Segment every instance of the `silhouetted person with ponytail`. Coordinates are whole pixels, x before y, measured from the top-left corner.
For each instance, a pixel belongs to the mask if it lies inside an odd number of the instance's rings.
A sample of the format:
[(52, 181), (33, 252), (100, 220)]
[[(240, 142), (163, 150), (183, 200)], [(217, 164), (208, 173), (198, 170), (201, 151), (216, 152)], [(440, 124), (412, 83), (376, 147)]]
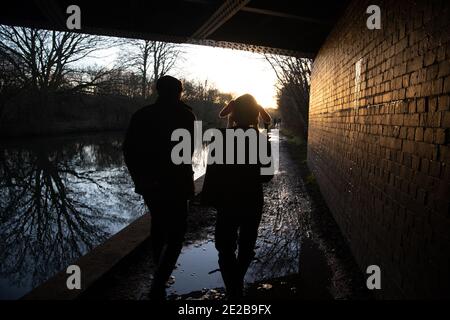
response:
[[(226, 289), (228, 297), (232, 299), (243, 296), (244, 277), (255, 255), (254, 251), (261, 219), (264, 199), (263, 194), (262, 183), (268, 181), (273, 177), (273, 173), (269, 175), (261, 175), (262, 164), (258, 160), (255, 164), (249, 161), (251, 152), (259, 152), (259, 148), (252, 148), (250, 138), (244, 143), (245, 163), (239, 165), (235, 160), (234, 164), (219, 163), (208, 164), (202, 194), (202, 203), (216, 207), (217, 215), (215, 235), (215, 243), (219, 258), (219, 265)], [(233, 101), (221, 111), (221, 117), (228, 116), (228, 129), (222, 129), (222, 135), (224, 139), (223, 148), (223, 160), (227, 157), (227, 135), (224, 130), (242, 130), (246, 133), (253, 133), (258, 138), (256, 143), (259, 147), (260, 139), (266, 139), (258, 130), (258, 117), (261, 116), (265, 122), (270, 122), (270, 117), (255, 100), (253, 96), (246, 94)], [(234, 153), (235, 159), (238, 151), (236, 143)], [(267, 137), (267, 142), (266, 150), (270, 150)]]

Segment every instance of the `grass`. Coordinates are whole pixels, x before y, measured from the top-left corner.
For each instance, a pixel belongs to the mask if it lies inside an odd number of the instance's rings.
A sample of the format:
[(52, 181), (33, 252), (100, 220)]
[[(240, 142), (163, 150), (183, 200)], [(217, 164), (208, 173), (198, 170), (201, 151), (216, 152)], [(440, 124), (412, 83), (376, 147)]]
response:
[(293, 144), (297, 146), (302, 146), (303, 144), (306, 148), (306, 142), (303, 138), (298, 135), (287, 129), (284, 128), (280, 130), (280, 132), (287, 140), (290, 144)]
[(310, 174), (306, 176), (305, 181), (306, 184), (311, 185), (316, 185), (317, 183), (315, 176), (314, 177), (313, 173), (310, 173)]

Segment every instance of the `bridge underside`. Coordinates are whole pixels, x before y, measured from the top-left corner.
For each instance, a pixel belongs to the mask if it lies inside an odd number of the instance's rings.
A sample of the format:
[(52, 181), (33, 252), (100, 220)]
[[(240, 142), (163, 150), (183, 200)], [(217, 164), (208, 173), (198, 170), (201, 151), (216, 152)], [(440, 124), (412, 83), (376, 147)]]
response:
[(4, 24), (55, 30), (66, 30), (67, 7), (74, 4), (81, 8), (82, 32), (92, 34), (205, 45), (224, 47), (259, 52), (309, 57), (314, 57), (342, 11), (346, 6), (348, 1), (296, 1), (294, 7), (291, 0), (176, 0), (152, 1), (129, 1), (117, 3), (104, 1), (35, 0), (33, 1), (14, 1), (0, 11), (0, 23)]

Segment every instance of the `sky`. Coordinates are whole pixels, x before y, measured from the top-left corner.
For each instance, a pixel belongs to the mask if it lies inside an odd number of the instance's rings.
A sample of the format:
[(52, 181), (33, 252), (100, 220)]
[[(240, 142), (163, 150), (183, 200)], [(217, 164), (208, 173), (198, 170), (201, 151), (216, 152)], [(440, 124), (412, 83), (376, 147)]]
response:
[(276, 107), (276, 75), (267, 61), (259, 54), (244, 51), (211, 47), (191, 45), (185, 45), (183, 48), (185, 58), (177, 68), (181, 75), (189, 79), (196, 79), (202, 81), (207, 81), (217, 87), (220, 91), (232, 93), (237, 96), (247, 93), (252, 94), (261, 105), (266, 108), (271, 107)]
[[(276, 108), (276, 76), (270, 65), (264, 59), (262, 55), (245, 51), (203, 46), (182, 44), (180, 47), (183, 53), (181, 58), (177, 63), (175, 67), (169, 74), (177, 77), (195, 81), (199, 81), (203, 83), (207, 80), (208, 86), (213, 86), (223, 92), (232, 93), (235, 97), (247, 93), (251, 94), (255, 97), (259, 104), (266, 108)], [(119, 53), (119, 49), (113, 48), (97, 53), (92, 62), (102, 65), (113, 65), (115, 59)]]

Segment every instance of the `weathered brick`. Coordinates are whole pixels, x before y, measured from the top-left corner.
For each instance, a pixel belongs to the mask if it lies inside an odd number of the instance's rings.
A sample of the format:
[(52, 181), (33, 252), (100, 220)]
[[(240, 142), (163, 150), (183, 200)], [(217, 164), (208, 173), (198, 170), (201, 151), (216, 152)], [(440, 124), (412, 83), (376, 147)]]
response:
[[(449, 10), (441, 10), (447, 5), (445, 1), (436, 2), (418, 1), (408, 11), (400, 1), (386, 0), (383, 4), (387, 9), (382, 32), (371, 32), (348, 22), (364, 10), (365, 2), (351, 1), (348, 10), (324, 44), (315, 59), (311, 83), (309, 118), (308, 162), (315, 172), (322, 192), (344, 234), (352, 240), (354, 253), (360, 265), (371, 263), (367, 257), (377, 256), (386, 271), (387, 284), (380, 295), (397, 297), (414, 293), (420, 296), (430, 296), (442, 284), (443, 278), (438, 275), (448, 274), (448, 269), (428, 262), (442, 257), (441, 243), (450, 243), (449, 230), (442, 221), (433, 217), (444, 215), (448, 221), (450, 168), (450, 108), (449, 104), (450, 82), (450, 45)], [(355, 57), (364, 57), (361, 91), (357, 104), (361, 109), (357, 111), (351, 109), (355, 99), (354, 88)], [(359, 190), (359, 197), (343, 197), (348, 191), (349, 183)], [(361, 230), (369, 230), (376, 240)], [(365, 20), (361, 16), (359, 23), (364, 26)]]
[(406, 139), (407, 137), (408, 132), (407, 131), (408, 128), (406, 127), (401, 127), (400, 129), (399, 138), (402, 139)]
[(450, 93), (450, 76), (447, 76), (444, 81), (443, 92), (444, 93)]
[(441, 163), (438, 161), (430, 161), (430, 166), (429, 171), (430, 175), (434, 177), (438, 177), (440, 176), (441, 168)]
[(432, 95), (433, 89), (433, 81), (428, 81), (426, 82), (421, 84), (420, 93), (421, 97), (422, 95), (423, 97)]
[(440, 128), (435, 130), (435, 143), (440, 144), (445, 144), (446, 142), (446, 130)]
[(432, 81), (432, 89), (431, 94), (435, 95), (440, 94), (442, 93), (443, 89), (443, 79), (437, 79)]
[(430, 66), (427, 68), (426, 69), (426, 81), (429, 81), (434, 79), (437, 78), (439, 71), (439, 67), (436, 63), (435, 65)]
[(429, 113), (424, 113), (420, 114), (420, 126), (426, 127), (430, 127), (434, 128), (442, 126), (441, 125), (442, 113), (440, 112), (427, 112)]
[(410, 140), (414, 140), (415, 136), (415, 131), (417, 130), (413, 127), (409, 127), (408, 129), (407, 127), (407, 139)]
[(426, 130), (425, 128), (424, 137), (424, 142), (433, 143), (433, 129), (431, 128), (427, 128)]
[(415, 150), (415, 143), (413, 141), (405, 140), (404, 139), (402, 149), (403, 151), (408, 153), (413, 154)]
[[(444, 46), (439, 46), (437, 50), (437, 60), (438, 62), (442, 61), (446, 59), (446, 47)], [(448, 43), (447, 45), (447, 50), (448, 48)]]
[(424, 62), (424, 66), (428, 66), (433, 64), (436, 60), (436, 51), (432, 50), (429, 50), (425, 55)]
[(421, 127), (417, 127), (415, 130), (415, 141), (423, 141), (424, 135), (424, 129)]
[(417, 155), (412, 155), (412, 169), (415, 170), (419, 170), (420, 164), (420, 157), (416, 156)]
[[(420, 95), (420, 88), (422, 88), (418, 85), (413, 85), (415, 86), (410, 86), (406, 88), (406, 97), (408, 98), (412, 98), (416, 97)], [(399, 98), (400, 100), (400, 97)]]
[(450, 73), (450, 61), (448, 60), (446, 60), (439, 63), (439, 71), (438, 76), (439, 78), (442, 77), (448, 76)]
[(406, 72), (409, 73), (420, 69), (423, 65), (423, 57), (421, 56), (417, 56), (419, 57), (416, 57), (407, 62), (407, 68)]
[(440, 146), (440, 156), (439, 160), (445, 163), (449, 163), (450, 161), (450, 146)]
[(428, 111), (426, 107), (427, 107), (427, 99), (423, 98), (421, 98), (417, 100), (417, 112), (421, 113), (426, 112)]
[(445, 128), (450, 128), (450, 111), (449, 113), (448, 111), (444, 113), (443, 117), (442, 126)]
[(415, 100), (413, 100), (409, 102), (408, 106), (409, 110), (409, 113), (413, 113), (418, 112), (417, 109), (417, 105)]
[(416, 113), (414, 114), (408, 114), (404, 116), (404, 125), (412, 127), (418, 126), (420, 122), (420, 114)]
[(446, 95), (442, 95), (444, 96), (439, 96), (438, 101), (438, 111), (443, 111), (450, 110), (450, 96)]
[(429, 165), (430, 161), (428, 159), (424, 158), (421, 159), (420, 167), (420, 171), (424, 172), (422, 173), (428, 174), (429, 169)]
[(428, 110), (425, 111), (436, 112), (437, 110), (438, 101), (437, 97), (432, 97), (428, 99)]

